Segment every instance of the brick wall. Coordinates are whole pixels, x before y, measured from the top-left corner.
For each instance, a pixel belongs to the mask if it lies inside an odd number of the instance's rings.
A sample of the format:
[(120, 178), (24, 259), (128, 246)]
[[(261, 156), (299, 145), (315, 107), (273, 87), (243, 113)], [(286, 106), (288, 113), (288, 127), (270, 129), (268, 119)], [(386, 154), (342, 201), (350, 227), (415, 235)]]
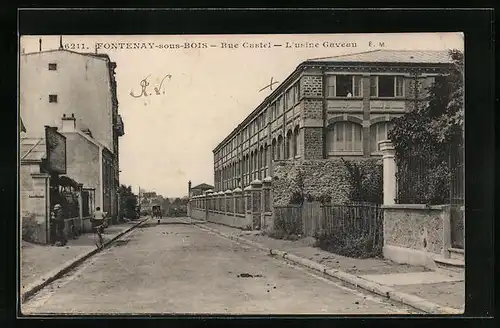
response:
[[(272, 185), (274, 205), (288, 205), (294, 192), (302, 189), (305, 194), (313, 197), (330, 196), (333, 203), (343, 203), (349, 201), (354, 188), (351, 184), (349, 177), (349, 173), (345, 165), (339, 157), (326, 160), (312, 160), (282, 161), (276, 162), (275, 171)], [(348, 160), (356, 163), (360, 168), (364, 176), (363, 184), (369, 183), (377, 187), (382, 192), (381, 159), (375, 158), (360, 158)], [(300, 186), (301, 175), (303, 187)]]
[(308, 75), (301, 77), (300, 84), (300, 92), (301, 96), (322, 96), (323, 94), (322, 77), (321, 75), (307, 76)]
[(323, 128), (309, 128), (305, 127), (307, 128), (303, 128), (304, 155), (304, 159), (308, 160), (313, 159), (323, 159)]
[(323, 104), (322, 100), (315, 100), (305, 99), (304, 101), (303, 99), (302, 115), (304, 119), (323, 119)]

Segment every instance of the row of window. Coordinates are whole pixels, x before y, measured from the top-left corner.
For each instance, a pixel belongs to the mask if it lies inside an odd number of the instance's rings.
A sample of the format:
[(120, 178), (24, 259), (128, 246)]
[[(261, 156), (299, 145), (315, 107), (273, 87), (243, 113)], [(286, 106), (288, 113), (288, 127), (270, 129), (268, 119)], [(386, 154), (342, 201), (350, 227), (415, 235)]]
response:
[[(268, 117), (271, 122), (280, 116), (286, 108), (287, 110), (299, 102), (300, 94), (300, 84), (297, 82), (279, 98), (269, 106), (269, 113), (266, 109), (236, 137), (222, 149), (219, 153), (215, 154), (215, 161), (229, 154), (240, 144), (252, 136), (268, 124)], [(328, 75), (326, 78), (326, 97), (363, 97), (363, 80), (361, 75)], [(370, 76), (370, 96), (388, 98), (401, 97), (405, 97), (404, 76), (378, 75), (380, 76)]]
[(300, 97), (299, 84), (298, 82), (288, 90), (274, 102), (269, 107), (269, 112), (267, 108), (248, 125), (230, 142), (223, 147), (220, 152), (215, 154), (215, 159), (216, 161), (232, 152), (240, 144), (245, 140), (250, 138), (268, 124), (268, 120), (272, 121), (281, 115), (284, 111), (285, 106), (288, 109), (297, 104)]
[[(326, 97), (363, 97), (363, 89), (362, 76), (358, 75), (328, 75), (326, 79)], [(370, 76), (370, 97), (404, 97), (404, 76), (393, 76), (381, 75), (379, 76)]]

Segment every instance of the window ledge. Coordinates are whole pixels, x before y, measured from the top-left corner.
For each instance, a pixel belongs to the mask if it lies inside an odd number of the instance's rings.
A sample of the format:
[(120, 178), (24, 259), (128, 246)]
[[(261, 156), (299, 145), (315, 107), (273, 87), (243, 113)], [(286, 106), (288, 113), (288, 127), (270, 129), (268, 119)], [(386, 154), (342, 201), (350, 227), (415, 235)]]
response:
[(329, 100), (355, 100), (359, 101), (364, 99), (363, 98), (362, 96), (351, 97), (341, 96), (327, 96), (326, 99)]
[(332, 156), (361, 156), (363, 155), (363, 151), (331, 151), (327, 153), (329, 154), (327, 155)]
[(391, 97), (378, 97), (370, 96), (370, 100), (405, 100), (407, 99), (403, 96)]
[(375, 152), (371, 152), (370, 155), (373, 156), (381, 156), (384, 154), (380, 151), (373, 151)]

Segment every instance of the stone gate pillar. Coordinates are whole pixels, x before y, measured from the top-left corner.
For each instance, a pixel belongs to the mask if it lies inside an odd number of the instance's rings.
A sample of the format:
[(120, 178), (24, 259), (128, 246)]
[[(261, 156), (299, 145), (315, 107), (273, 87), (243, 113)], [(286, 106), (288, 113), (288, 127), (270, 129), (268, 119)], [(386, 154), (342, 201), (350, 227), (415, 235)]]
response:
[(252, 214), (252, 204), (251, 193), (252, 187), (250, 186), (246, 186), (248, 187), (245, 187), (243, 192), (244, 204), (244, 210), (246, 225), (251, 226), (253, 221)]
[(383, 155), (383, 199), (384, 205), (394, 205), (397, 197), (397, 185), (396, 176), (397, 168), (395, 160), (395, 149), (390, 140), (384, 140), (379, 142), (379, 147)]
[(261, 226), (261, 222), (262, 204), (261, 206), (262, 182), (257, 179), (251, 182), (251, 191), (252, 213), (252, 230), (260, 230)]
[(268, 227), (266, 227), (266, 221), (267, 223), (266, 217), (271, 211), (271, 186), (272, 178), (270, 177), (265, 177), (267, 178), (263, 179), (262, 186), (261, 208), (261, 229), (264, 230)]

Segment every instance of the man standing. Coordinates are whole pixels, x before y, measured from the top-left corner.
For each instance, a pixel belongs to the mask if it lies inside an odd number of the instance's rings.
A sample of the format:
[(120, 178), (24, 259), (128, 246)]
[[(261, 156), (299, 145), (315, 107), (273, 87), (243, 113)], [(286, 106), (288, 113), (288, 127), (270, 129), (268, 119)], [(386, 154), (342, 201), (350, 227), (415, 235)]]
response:
[(57, 203), (54, 207), (54, 219), (56, 227), (56, 233), (57, 239), (56, 246), (65, 246), (67, 243), (67, 241), (64, 230), (65, 226), (65, 217), (63, 209), (61, 205)]

